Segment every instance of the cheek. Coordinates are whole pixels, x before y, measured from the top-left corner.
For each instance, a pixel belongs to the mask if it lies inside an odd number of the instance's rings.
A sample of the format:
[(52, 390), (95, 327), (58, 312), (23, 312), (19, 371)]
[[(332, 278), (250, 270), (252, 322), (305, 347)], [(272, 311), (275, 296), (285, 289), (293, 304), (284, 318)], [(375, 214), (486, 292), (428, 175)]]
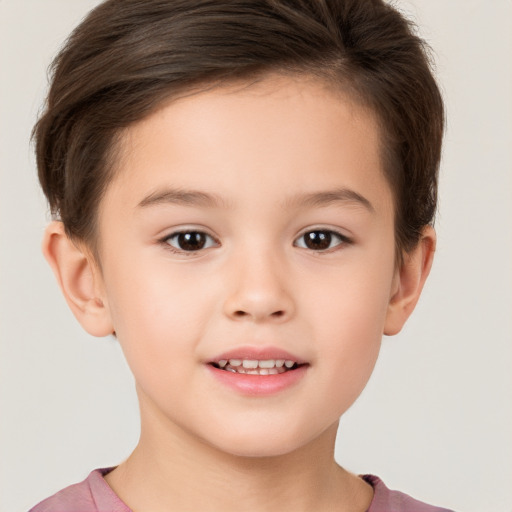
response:
[(393, 279), (393, 260), (390, 256), (386, 261), (361, 260), (355, 264), (340, 265), (337, 271), (326, 274), (324, 280), (318, 273), (310, 282), (306, 282), (301, 294), (308, 304), (307, 308), (314, 317), (310, 321), (326, 334), (332, 329), (331, 335), (343, 340), (349, 345), (353, 343), (359, 345), (365, 345), (365, 340), (369, 341), (381, 338), (388, 307)]
[(185, 357), (189, 358), (202, 333), (201, 320), (207, 307), (196, 282), (191, 283), (179, 272), (171, 273), (168, 265), (149, 264), (139, 261), (123, 265), (121, 261), (110, 275), (107, 290), (113, 325), (128, 362), (137, 377), (137, 366), (145, 371), (146, 367), (155, 367), (166, 361), (167, 365), (179, 368), (177, 361)]
[(311, 317), (310, 324), (316, 325), (314, 345), (320, 348), (318, 362), (319, 370), (318, 377), (326, 388), (333, 390), (340, 409), (343, 413), (357, 397), (366, 384), (373, 370), (380, 348), (386, 317), (393, 276), (393, 260), (391, 256), (386, 263), (372, 264), (368, 261), (360, 265), (350, 265), (346, 271), (342, 269), (327, 283), (323, 292), (317, 288), (309, 287), (309, 297)]
[(165, 335), (171, 334), (171, 328), (188, 322), (187, 314), (193, 315), (199, 305), (198, 300), (202, 291), (198, 289), (198, 281), (189, 279), (179, 266), (172, 266), (164, 257), (154, 258), (152, 249), (136, 258), (123, 261), (118, 259), (111, 267), (107, 284), (107, 293), (116, 330), (123, 328), (129, 328), (135, 331), (145, 330), (156, 331), (162, 330)]

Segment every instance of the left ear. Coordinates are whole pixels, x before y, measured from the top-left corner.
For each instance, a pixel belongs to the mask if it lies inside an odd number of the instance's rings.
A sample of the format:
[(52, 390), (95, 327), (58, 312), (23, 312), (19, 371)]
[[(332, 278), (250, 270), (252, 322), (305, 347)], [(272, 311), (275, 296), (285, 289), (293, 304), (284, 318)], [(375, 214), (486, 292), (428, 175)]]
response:
[(392, 293), (388, 307), (384, 330), (384, 335), (394, 335), (401, 331), (406, 321), (414, 309), (419, 299), (425, 282), (430, 272), (433, 260), (436, 244), (436, 235), (434, 229), (430, 226), (426, 226), (423, 230), (419, 243), (410, 251), (404, 254), (404, 260), (401, 266), (396, 272)]
[(62, 222), (54, 221), (47, 226), (43, 240), (42, 247), (43, 253), (54, 273), (65, 298), (74, 315), (86, 331), (91, 335), (100, 337), (112, 334), (114, 330), (97, 262), (84, 244), (78, 244), (71, 240), (66, 233)]

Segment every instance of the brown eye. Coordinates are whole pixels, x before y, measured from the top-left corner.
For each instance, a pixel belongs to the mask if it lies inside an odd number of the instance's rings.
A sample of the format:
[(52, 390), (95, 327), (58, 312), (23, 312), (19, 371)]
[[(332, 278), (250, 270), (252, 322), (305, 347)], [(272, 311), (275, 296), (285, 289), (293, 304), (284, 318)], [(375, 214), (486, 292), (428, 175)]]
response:
[(214, 246), (216, 244), (212, 237), (203, 232), (195, 231), (190, 231), (186, 232), (182, 232), (176, 233), (166, 238), (166, 242), (177, 250), (189, 252), (193, 251), (197, 251)]
[(300, 237), (299, 237), (295, 243), (297, 247), (305, 248), (316, 251), (325, 251), (348, 241), (345, 237), (333, 231), (327, 230), (312, 230), (305, 233)]

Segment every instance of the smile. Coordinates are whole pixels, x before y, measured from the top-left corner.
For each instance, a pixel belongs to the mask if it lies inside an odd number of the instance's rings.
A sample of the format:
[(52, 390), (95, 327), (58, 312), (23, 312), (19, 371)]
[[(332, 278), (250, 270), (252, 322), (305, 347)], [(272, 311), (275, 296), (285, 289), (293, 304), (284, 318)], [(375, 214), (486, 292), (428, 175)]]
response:
[(239, 346), (205, 362), (211, 375), (216, 381), (239, 394), (253, 397), (275, 395), (299, 384), (304, 378), (310, 367), (310, 362), (280, 348), (268, 346), (264, 347), (245, 346)]
[(230, 372), (234, 373), (252, 375), (278, 375), (297, 368), (301, 365), (292, 360), (282, 359), (267, 359), (263, 360), (251, 359), (221, 359), (216, 363), (212, 363), (214, 367)]

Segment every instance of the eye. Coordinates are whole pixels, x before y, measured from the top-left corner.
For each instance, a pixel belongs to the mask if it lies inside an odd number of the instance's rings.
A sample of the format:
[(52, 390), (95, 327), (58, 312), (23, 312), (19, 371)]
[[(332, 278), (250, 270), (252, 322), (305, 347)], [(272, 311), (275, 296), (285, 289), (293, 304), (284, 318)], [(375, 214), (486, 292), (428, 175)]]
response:
[(211, 236), (203, 232), (190, 230), (191, 231), (186, 231), (178, 232), (166, 237), (163, 241), (178, 251), (189, 252), (198, 251), (219, 245)]
[(341, 234), (331, 230), (321, 229), (317, 229), (315, 230), (311, 230), (306, 232), (297, 239), (294, 244), (295, 246), (316, 251), (326, 251), (334, 248), (344, 243), (350, 243), (349, 239)]

